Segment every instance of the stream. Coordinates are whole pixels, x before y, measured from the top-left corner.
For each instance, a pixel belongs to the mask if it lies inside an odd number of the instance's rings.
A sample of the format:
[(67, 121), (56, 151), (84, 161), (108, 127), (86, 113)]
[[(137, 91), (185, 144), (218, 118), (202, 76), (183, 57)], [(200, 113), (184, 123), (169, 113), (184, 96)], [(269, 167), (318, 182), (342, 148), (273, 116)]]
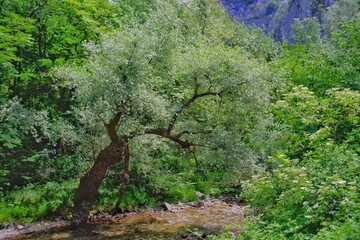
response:
[(120, 239), (127, 240), (154, 239), (158, 240), (183, 239), (196, 239), (189, 237), (192, 230), (198, 230), (205, 234), (218, 233), (225, 229), (230, 231), (237, 232), (241, 230), (241, 224), (244, 218), (243, 213), (245, 206), (237, 203), (218, 200), (204, 200), (194, 204), (180, 205), (173, 205), (171, 211), (161, 211), (151, 210), (144, 212), (129, 213), (116, 218), (110, 218), (92, 223), (85, 223), (76, 228), (65, 227), (52, 230), (48, 232), (19, 236), (14, 239), (37, 239), (41, 240), (56, 239), (76, 239), (80, 240), (84, 239)]

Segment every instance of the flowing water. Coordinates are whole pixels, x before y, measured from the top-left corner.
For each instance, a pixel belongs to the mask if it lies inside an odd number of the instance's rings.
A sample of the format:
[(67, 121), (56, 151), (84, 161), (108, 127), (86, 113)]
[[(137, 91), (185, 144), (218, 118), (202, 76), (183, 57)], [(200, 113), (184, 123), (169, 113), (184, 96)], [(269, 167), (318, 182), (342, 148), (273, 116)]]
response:
[(86, 223), (75, 229), (69, 228), (31, 236), (27, 236), (26, 239), (80, 239), (122, 239), (127, 240), (154, 239), (159, 240), (180, 239), (184, 233), (197, 229), (206, 233), (217, 233), (225, 229), (236, 232), (240, 230), (240, 226), (243, 220), (243, 206), (233, 203), (228, 203), (221, 201), (213, 201), (202, 205), (201, 207), (193, 207), (189, 206), (183, 207), (177, 207), (170, 211), (152, 211), (141, 213), (132, 213), (119, 218), (114, 218), (110, 220), (93, 223)]

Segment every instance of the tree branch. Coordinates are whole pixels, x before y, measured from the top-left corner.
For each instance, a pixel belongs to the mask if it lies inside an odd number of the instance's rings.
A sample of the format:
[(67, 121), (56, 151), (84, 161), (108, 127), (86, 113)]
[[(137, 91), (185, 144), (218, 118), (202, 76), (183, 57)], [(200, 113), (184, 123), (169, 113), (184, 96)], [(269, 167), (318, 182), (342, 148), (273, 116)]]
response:
[(124, 101), (119, 105), (117, 107), (117, 111), (116, 113), (111, 120), (107, 123), (104, 122), (104, 124), (107, 130), (109, 136), (112, 142), (117, 145), (121, 145), (122, 143), (117, 133), (117, 129), (118, 123), (119, 123), (121, 118), (125, 112), (126, 110), (126, 105)]
[(147, 129), (143, 132), (146, 134), (152, 134), (160, 136), (168, 139), (178, 144), (183, 148), (188, 148), (193, 145), (195, 145), (190, 143), (186, 140), (185, 141), (180, 139), (179, 137), (175, 136), (172, 135), (168, 133), (166, 129), (162, 128), (154, 128), (150, 129)]
[[(192, 146), (205, 146), (198, 144), (194, 143), (190, 143), (188, 140), (184, 140), (180, 139), (183, 135), (188, 134), (195, 134), (206, 133), (205, 131), (199, 132), (193, 132), (186, 130), (182, 131), (175, 135), (171, 134), (171, 133), (178, 118), (190, 105), (198, 99), (203, 97), (210, 96), (221, 96), (225, 93), (230, 93), (231, 95), (231, 90), (226, 89), (219, 91), (212, 91), (210, 85), (207, 92), (199, 93), (199, 86), (200, 86), (197, 82), (197, 78), (195, 78), (195, 85), (194, 92), (191, 98), (190, 98), (182, 104), (172, 117), (167, 127), (165, 128), (155, 128), (139, 129), (131, 132), (121, 137), (125, 142), (126, 142), (137, 136), (147, 134), (151, 134), (160, 136), (168, 139), (178, 144), (183, 148), (188, 148)], [(239, 85), (246, 83), (246, 81), (239, 83)]]
[(206, 130), (200, 131), (191, 131), (185, 130), (180, 132), (176, 135), (174, 135), (178, 138), (179, 138), (186, 134), (193, 134), (191, 135), (199, 134), (203, 134), (211, 132), (209, 131), (204, 131)]
[(32, 15), (36, 14), (34, 13), (45, 6), (48, 2), (47, 0), (42, 4), (40, 4), (35, 8), (37, 9), (33, 9), (29, 16), (32, 17), (34, 16)]
[[(167, 35), (164, 35), (156, 45), (155, 50), (155, 52), (158, 52), (156, 51), (162, 47), (162, 43), (163, 43)], [(153, 55), (148, 61), (148, 65), (149, 64), (153, 61), (154, 57)]]
[(196, 85), (195, 88), (193, 96), (185, 102), (183, 104), (175, 113), (170, 121), (168, 126), (167, 129), (167, 133), (170, 134), (176, 122), (178, 117), (196, 100), (199, 98), (201, 98), (207, 96), (221, 96), (221, 94), (225, 91), (212, 92), (209, 87), (209, 90), (206, 92), (202, 93), (198, 93), (198, 89), (199, 85)]

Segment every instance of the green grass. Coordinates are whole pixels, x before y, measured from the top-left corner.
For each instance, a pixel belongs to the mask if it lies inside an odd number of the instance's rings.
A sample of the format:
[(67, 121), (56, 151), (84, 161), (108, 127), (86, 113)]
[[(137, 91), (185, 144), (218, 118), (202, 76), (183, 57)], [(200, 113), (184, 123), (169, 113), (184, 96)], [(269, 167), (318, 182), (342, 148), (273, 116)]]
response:
[(34, 222), (52, 214), (61, 214), (57, 211), (62, 208), (72, 205), (71, 198), (78, 183), (78, 179), (74, 179), (61, 183), (49, 182), (44, 185), (35, 185), (31, 184), (25, 187), (16, 190), (1, 198), (0, 201), (0, 225), (4, 225), (5, 223), (24, 222)]

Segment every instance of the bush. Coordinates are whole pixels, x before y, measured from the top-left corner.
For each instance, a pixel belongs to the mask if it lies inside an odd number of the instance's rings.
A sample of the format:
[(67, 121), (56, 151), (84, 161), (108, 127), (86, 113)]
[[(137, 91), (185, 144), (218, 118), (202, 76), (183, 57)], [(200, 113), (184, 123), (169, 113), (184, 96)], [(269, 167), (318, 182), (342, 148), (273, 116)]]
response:
[(360, 106), (359, 92), (347, 90), (332, 89), (327, 91), (326, 97), (318, 98), (305, 87), (296, 87), (293, 92), (286, 95), (284, 99), (278, 102), (275, 107), (275, 112), (278, 121), (288, 125), (286, 132), (283, 136), (288, 144), (283, 146), (283, 154), (279, 154), (269, 159), (267, 163), (269, 170), (263, 174), (257, 175), (243, 184), (244, 189), (242, 196), (250, 205), (257, 220), (257, 224), (248, 224), (246, 229), (239, 239), (303, 239), (360, 239), (360, 233), (357, 229), (360, 224), (360, 175), (359, 141), (353, 139), (359, 139), (360, 135), (358, 129)]
[[(129, 184), (127, 187), (122, 201), (120, 207), (127, 210), (132, 210), (136, 207), (150, 207), (154, 205), (155, 199), (148, 193), (143, 188), (139, 189), (133, 185)], [(117, 201), (119, 192), (119, 186), (110, 188), (108, 184), (103, 184), (99, 190), (100, 196), (97, 201), (96, 206), (98, 208), (102, 211), (108, 211), (104, 209), (107, 209), (111, 210), (114, 206)]]
[(195, 200), (196, 198), (196, 194), (195, 183), (185, 177), (181, 173), (176, 175), (169, 175), (163, 174), (165, 175), (155, 177), (151, 182), (151, 188), (153, 188), (155, 194), (162, 196), (165, 201), (173, 202), (178, 200), (182, 201)]
[(1, 199), (0, 204), (0, 224), (15, 222), (32, 222), (41, 219), (50, 214), (57, 212), (62, 208), (71, 206), (72, 204), (71, 198), (78, 184), (78, 180), (70, 180), (61, 184), (54, 182), (49, 182), (42, 186), (30, 184), (11, 193)]

